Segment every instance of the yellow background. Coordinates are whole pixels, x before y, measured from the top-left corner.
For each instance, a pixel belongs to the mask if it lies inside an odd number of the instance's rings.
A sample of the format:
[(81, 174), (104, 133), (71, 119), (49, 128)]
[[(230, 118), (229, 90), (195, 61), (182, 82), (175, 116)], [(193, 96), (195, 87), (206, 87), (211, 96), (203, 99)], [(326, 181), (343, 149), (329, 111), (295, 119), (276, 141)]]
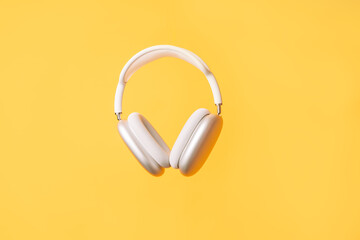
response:
[[(360, 239), (360, 46), (360, 3), (354, 0), (336, 1), (193, 1), (8, 1), (0, 0), (0, 240), (21, 239), (77, 239), (267, 239), (336, 240)], [(203, 58), (217, 77), (222, 92), (224, 127), (219, 139), (207, 162), (197, 175), (186, 179), (175, 169), (168, 169), (162, 177), (156, 178), (145, 172), (124, 145), (116, 129), (117, 122), (113, 112), (113, 101), (119, 73), (128, 59), (141, 49), (158, 44), (171, 44), (189, 49)], [(209, 86), (202, 73), (182, 60), (168, 58), (149, 64), (137, 72), (129, 81), (124, 96), (124, 117), (136, 111), (146, 116), (171, 147), (187, 118), (200, 106), (215, 111)]]

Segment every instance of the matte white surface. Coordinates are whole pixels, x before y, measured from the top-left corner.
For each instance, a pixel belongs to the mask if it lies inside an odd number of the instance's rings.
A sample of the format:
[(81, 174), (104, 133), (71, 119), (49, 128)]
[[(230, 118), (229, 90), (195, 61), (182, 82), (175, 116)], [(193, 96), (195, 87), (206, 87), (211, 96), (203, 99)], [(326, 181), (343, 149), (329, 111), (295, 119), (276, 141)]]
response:
[(179, 168), (179, 160), (181, 155), (185, 148), (185, 147), (197, 126), (200, 122), (205, 116), (210, 114), (211, 113), (207, 110), (208, 109), (200, 108), (193, 113), (187, 121), (184, 126), (175, 142), (171, 152), (170, 154), (170, 158), (169, 159), (171, 167), (175, 168)]
[(122, 100), (124, 88), (126, 83), (134, 72), (144, 65), (148, 63), (163, 57), (174, 57), (185, 60), (196, 67), (204, 73), (209, 82), (213, 95), (215, 104), (222, 104), (221, 93), (217, 82), (214, 76), (208, 67), (202, 59), (195, 54), (187, 50), (182, 48), (169, 45), (159, 45), (144, 49), (132, 57), (126, 64), (122, 70), (120, 74), (119, 81), (115, 96), (115, 103), (114, 109), (115, 113), (122, 112)]
[(135, 112), (130, 114), (128, 118), (128, 122), (129, 126), (137, 140), (143, 149), (161, 166), (166, 168), (170, 167), (169, 160), (170, 149), (169, 148), (151, 124), (140, 114)]

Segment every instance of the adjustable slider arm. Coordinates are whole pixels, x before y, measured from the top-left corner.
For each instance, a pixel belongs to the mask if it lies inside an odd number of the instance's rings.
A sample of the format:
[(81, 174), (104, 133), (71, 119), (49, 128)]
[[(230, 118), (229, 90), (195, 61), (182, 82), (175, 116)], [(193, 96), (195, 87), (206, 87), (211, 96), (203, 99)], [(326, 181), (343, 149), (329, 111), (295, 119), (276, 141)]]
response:
[(117, 120), (121, 121), (119, 120), (121, 120), (121, 116), (122, 112), (118, 112), (114, 114), (117, 116)]
[(215, 104), (217, 107), (217, 114), (220, 115), (221, 113), (221, 105), (223, 104), (219, 103), (221, 104)]

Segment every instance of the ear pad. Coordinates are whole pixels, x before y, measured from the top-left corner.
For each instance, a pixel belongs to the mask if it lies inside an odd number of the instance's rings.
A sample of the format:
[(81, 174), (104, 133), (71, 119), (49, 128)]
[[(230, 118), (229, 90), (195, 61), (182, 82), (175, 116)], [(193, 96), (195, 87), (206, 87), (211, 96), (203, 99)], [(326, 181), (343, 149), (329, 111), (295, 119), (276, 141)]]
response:
[(180, 168), (181, 173), (187, 176), (190, 176), (194, 174), (202, 167), (216, 142), (217, 139), (221, 131), (222, 125), (222, 118), (216, 115), (212, 114), (206, 109), (199, 109), (193, 113), (184, 126), (180, 134), (173, 147), (170, 157), (170, 165), (175, 168)]
[(129, 115), (128, 120), (129, 128), (131, 129), (142, 148), (162, 167), (170, 167), (169, 160), (170, 149), (169, 148), (164, 141), (153, 127), (141, 114), (137, 113), (133, 113)]
[(118, 124), (118, 130), (121, 136), (125, 143), (136, 158), (143, 167), (151, 174), (155, 176), (159, 176), (163, 174), (165, 169), (161, 167), (146, 151), (141, 145), (129, 127), (128, 120), (120, 120)]

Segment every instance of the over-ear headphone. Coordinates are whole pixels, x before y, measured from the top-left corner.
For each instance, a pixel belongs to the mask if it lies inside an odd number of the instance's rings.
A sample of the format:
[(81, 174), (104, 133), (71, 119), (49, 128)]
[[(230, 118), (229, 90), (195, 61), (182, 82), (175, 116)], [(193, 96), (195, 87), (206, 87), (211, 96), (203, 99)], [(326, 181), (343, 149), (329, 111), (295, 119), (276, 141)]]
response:
[[(144, 49), (135, 55), (129, 60), (121, 71), (115, 97), (115, 113), (118, 120), (118, 130), (125, 143), (133, 154), (147, 171), (153, 175), (158, 176), (162, 175), (165, 168), (171, 167), (180, 169), (181, 173), (186, 176), (190, 176), (194, 174), (202, 167), (216, 142), (222, 128), (223, 121), (220, 115), (221, 111), (222, 100), (220, 90), (216, 80), (209, 68), (202, 59), (193, 53), (185, 49), (168, 45), (159, 45)], [(135, 112), (130, 114), (127, 120), (121, 119), (122, 107), (122, 101), (125, 85), (133, 73), (146, 64), (163, 57), (173, 57), (185, 60), (196, 67), (204, 73), (210, 85), (217, 108), (217, 114), (213, 114), (206, 109), (201, 108), (195, 111), (186, 122), (171, 151), (164, 141), (146, 118), (140, 114)]]

